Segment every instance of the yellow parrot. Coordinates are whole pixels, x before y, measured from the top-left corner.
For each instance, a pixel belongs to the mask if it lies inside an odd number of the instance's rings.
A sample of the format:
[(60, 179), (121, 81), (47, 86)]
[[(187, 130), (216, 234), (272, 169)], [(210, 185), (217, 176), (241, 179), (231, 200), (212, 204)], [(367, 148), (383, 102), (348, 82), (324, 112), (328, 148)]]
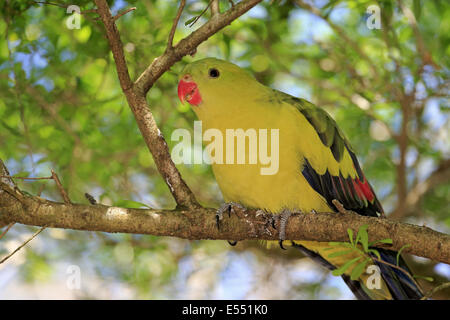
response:
[[(252, 130), (257, 133), (266, 132), (264, 138), (269, 137), (264, 145), (270, 152), (277, 164), (269, 171), (267, 161), (260, 160), (251, 162), (247, 159), (255, 159), (255, 149), (249, 147), (242, 150), (235, 144), (230, 151), (223, 143), (223, 159), (218, 159), (222, 152), (215, 150), (212, 170), (226, 202), (275, 214), (284, 214), (295, 211), (310, 212), (324, 212), (337, 211), (332, 202), (333, 198), (339, 200), (345, 208), (366, 216), (378, 216), (383, 210), (372, 188), (362, 172), (357, 159), (347, 139), (327, 112), (307, 101), (270, 88), (256, 81), (251, 74), (232, 63), (214, 58), (206, 58), (187, 65), (180, 75), (178, 93), (180, 100), (189, 103), (201, 122), (204, 130), (214, 130), (225, 138), (233, 129), (246, 133), (249, 142)], [(351, 268), (342, 275), (343, 279), (358, 299), (418, 299), (422, 297), (421, 291), (411, 277), (411, 273), (404, 261), (400, 259), (401, 270), (379, 262), (374, 263), (379, 267), (381, 279), (379, 287), (366, 286), (369, 275), (363, 272), (357, 280), (350, 280)], [(291, 244), (330, 270), (338, 268), (358, 255), (354, 252), (329, 258), (331, 253), (343, 250), (338, 247), (331, 248), (328, 242), (296, 241)], [(397, 252), (379, 249), (381, 260), (396, 266)], [(244, 161), (231, 161), (239, 151), (244, 152)], [(227, 158), (226, 152), (233, 153), (231, 158)], [(277, 132), (272, 137), (268, 132)]]

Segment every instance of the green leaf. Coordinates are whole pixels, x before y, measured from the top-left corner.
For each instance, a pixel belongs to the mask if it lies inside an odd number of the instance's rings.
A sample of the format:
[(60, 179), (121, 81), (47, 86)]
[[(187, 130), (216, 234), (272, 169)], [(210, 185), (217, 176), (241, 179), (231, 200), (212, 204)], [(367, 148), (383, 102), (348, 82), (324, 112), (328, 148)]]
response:
[(195, 16), (189, 19), (185, 22), (185, 26), (187, 26), (197, 19), (197, 16)]
[(17, 172), (14, 176), (14, 177), (18, 177), (25, 178), (30, 176), (30, 172), (28, 171), (23, 171), (18, 173)]
[(413, 275), (414, 278), (421, 279), (431, 282), (434, 282), (434, 278), (430, 277), (417, 275)]
[(23, 135), (20, 132), (7, 124), (2, 120), (1, 122), (0, 122), (2, 126), (6, 128), (9, 132), (18, 137), (20, 137)]
[(381, 13), (383, 21), (383, 29), (386, 25), (387, 28), (390, 28), (393, 15), (394, 12), (392, 3), (389, 1), (385, 1), (380, 3), (381, 7)]
[(399, 266), (399, 261), (401, 254), (401, 253), (403, 250), (404, 249), (411, 246), (410, 244), (405, 244), (407, 245), (402, 246), (397, 253), (396, 262), (397, 266)]
[(351, 250), (345, 250), (332, 253), (328, 255), (328, 258), (333, 258), (344, 255), (349, 253), (354, 252), (354, 249), (349, 249)]
[[(346, 242), (329, 242), (328, 244), (331, 246), (340, 246), (349, 248), (353, 248), (355, 247), (351, 244)], [(328, 248), (325, 250), (330, 250), (333, 248)]]
[(370, 259), (366, 259), (366, 260), (362, 262), (355, 266), (351, 273), (351, 280), (355, 280), (359, 279), (359, 278), (364, 271), (368, 261), (370, 261)]
[(413, 3), (413, 7), (414, 15), (417, 21), (419, 21), (421, 15), (422, 5), (420, 0), (414, 0)]
[(379, 250), (373, 249), (369, 249), (368, 252), (371, 253), (375, 254), (377, 257), (377, 258), (381, 260), (381, 257), (379, 252), (377, 251)]
[(335, 276), (340, 276), (345, 273), (346, 270), (352, 265), (356, 262), (362, 258), (360, 257), (358, 257), (353, 259), (349, 261), (348, 261), (343, 265), (337, 269), (333, 270), (332, 273)]
[(26, 195), (33, 197), (34, 197), (34, 195), (27, 191), (23, 190), (20, 191)]
[(384, 239), (375, 241), (369, 243), (369, 246), (372, 246), (378, 243), (391, 244), (393, 243), (392, 239), (388, 238)]
[(355, 245), (353, 241), (353, 230), (349, 228), (347, 230), (349, 236), (350, 242), (352, 245)]
[(356, 244), (358, 244), (359, 241), (362, 245), (365, 253), (368, 249), (368, 232), (367, 234), (368, 224), (361, 226), (358, 231), (355, 243)]

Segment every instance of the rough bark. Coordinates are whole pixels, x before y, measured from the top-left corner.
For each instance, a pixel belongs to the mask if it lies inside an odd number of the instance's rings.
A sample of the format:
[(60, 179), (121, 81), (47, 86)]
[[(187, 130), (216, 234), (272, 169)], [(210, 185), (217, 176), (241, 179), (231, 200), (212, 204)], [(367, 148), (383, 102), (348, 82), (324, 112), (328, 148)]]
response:
[[(4, 183), (0, 183), (0, 218), (5, 223), (15, 222), (29, 225), (92, 231), (114, 232), (170, 236), (194, 240), (205, 239), (228, 240), (247, 240), (251, 239), (272, 240), (279, 240), (279, 221), (276, 222), (276, 229), (271, 226), (269, 215), (257, 214), (254, 210), (238, 211), (229, 217), (226, 214), (222, 221), (220, 231), (216, 228), (215, 209), (198, 207), (194, 209), (184, 210), (131, 209), (98, 205), (67, 204), (49, 201), (42, 198), (25, 195)], [(445, 263), (450, 264), (450, 236), (433, 230), (429, 228), (393, 221), (386, 219), (361, 216), (350, 212), (340, 213), (295, 213), (289, 219), (286, 230), (286, 239), (297, 240), (336, 241), (348, 241), (347, 227), (357, 232), (362, 225), (368, 224), (369, 242), (388, 238), (392, 239), (392, 245), (379, 245), (394, 250), (400, 250), (404, 245), (411, 245), (402, 251)]]

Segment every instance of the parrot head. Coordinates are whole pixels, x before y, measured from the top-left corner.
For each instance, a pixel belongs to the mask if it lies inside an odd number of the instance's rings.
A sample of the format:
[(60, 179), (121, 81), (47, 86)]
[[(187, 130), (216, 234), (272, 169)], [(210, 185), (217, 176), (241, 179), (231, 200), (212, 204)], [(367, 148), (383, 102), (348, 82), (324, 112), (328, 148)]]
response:
[(245, 83), (252, 82), (256, 82), (254, 78), (246, 71), (235, 65), (226, 61), (213, 58), (208, 58), (196, 61), (187, 65), (182, 72), (179, 79), (178, 90), (178, 96), (182, 103), (186, 101), (190, 104), (197, 107), (204, 104), (208, 104), (216, 99), (236, 97), (239, 98), (239, 92), (245, 88)]

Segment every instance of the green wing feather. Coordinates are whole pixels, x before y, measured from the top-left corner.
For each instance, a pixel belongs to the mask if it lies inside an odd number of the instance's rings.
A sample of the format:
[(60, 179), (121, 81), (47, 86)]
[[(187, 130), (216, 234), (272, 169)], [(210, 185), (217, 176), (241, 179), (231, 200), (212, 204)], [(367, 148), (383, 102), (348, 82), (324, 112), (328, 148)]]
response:
[(312, 187), (325, 198), (333, 209), (332, 199), (337, 199), (347, 208), (355, 211), (363, 215), (378, 216), (378, 214), (383, 212), (381, 205), (377, 199), (373, 190), (363, 173), (354, 152), (352, 150), (348, 141), (335, 122), (327, 112), (306, 100), (294, 97), (276, 90), (278, 100), (294, 106), (308, 121), (313, 127), (317, 133), (324, 147), (329, 148), (335, 160), (340, 163), (344, 156), (345, 151), (349, 153), (353, 166), (352, 170), (357, 173), (353, 178), (343, 172), (339, 172), (339, 174), (332, 174), (327, 170), (320, 175), (314, 168), (306, 156), (303, 166), (302, 173)]
[(318, 134), (324, 146), (330, 148), (335, 159), (339, 162), (341, 161), (346, 147), (351, 151), (350, 145), (343, 134), (340, 130), (335, 121), (327, 112), (304, 99), (297, 98), (283, 93), (281, 99), (283, 101), (295, 106), (305, 117), (314, 128)]
[[(330, 149), (336, 161), (340, 163), (347, 150), (353, 163), (353, 168), (357, 174), (353, 179), (350, 175), (345, 177), (339, 171), (339, 175), (333, 175), (327, 170), (322, 174), (317, 173), (306, 157), (302, 166), (302, 174), (313, 188), (326, 199), (332, 209), (334, 207), (331, 200), (336, 199), (343, 204), (345, 208), (350, 209), (362, 215), (378, 216), (383, 210), (372, 188), (362, 172), (357, 159), (348, 142), (334, 120), (330, 117), (326, 111), (305, 100), (294, 97), (280, 92), (278, 99), (296, 107), (314, 128), (324, 146)], [(382, 275), (394, 299), (418, 299), (422, 297), (422, 292), (410, 278), (402, 272), (379, 263)], [(382, 259), (392, 264), (396, 264), (397, 253), (388, 250), (378, 249)], [(361, 298), (367, 298), (361, 289), (358, 283), (344, 278), (354, 293)], [(404, 269), (411, 273), (401, 257), (400, 263)], [(306, 255), (317, 255), (305, 248)]]

